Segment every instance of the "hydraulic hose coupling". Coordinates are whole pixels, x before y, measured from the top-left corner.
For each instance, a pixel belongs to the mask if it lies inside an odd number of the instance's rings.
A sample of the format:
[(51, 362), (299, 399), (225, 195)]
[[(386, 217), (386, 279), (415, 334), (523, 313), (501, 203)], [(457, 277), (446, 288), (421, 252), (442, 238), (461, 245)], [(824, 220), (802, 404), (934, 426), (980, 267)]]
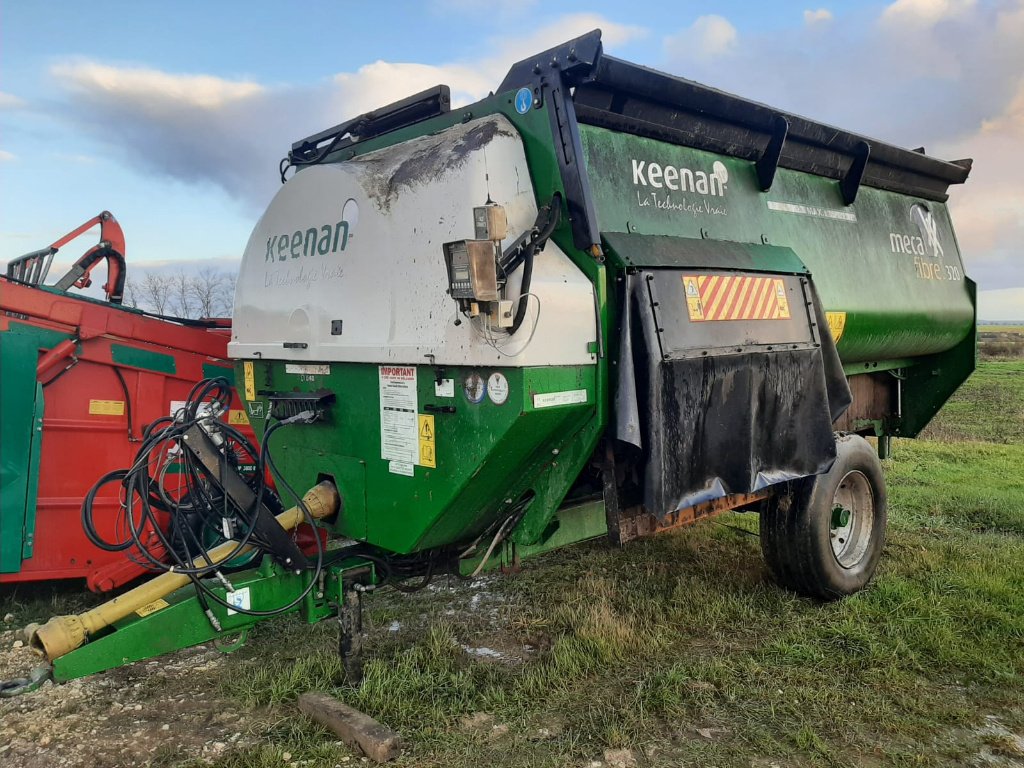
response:
[[(168, 571), (117, 597), (83, 614), (52, 617), (45, 625), (25, 627), (30, 646), (40, 655), (51, 661), (83, 645), (90, 636), (126, 617), (140, 608), (177, 590), (190, 582), (189, 576)], [(332, 516), (340, 509), (340, 495), (332, 482), (323, 481), (303, 495), (303, 501), (311, 517), (318, 520)], [(295, 506), (276, 516), (276, 521), (286, 530), (294, 529), (306, 518), (300, 507)], [(234, 541), (227, 541), (209, 552), (211, 563), (217, 563), (236, 552), (237, 546)], [(239, 554), (254, 549), (246, 546)], [(196, 565), (204, 564), (201, 557)]]

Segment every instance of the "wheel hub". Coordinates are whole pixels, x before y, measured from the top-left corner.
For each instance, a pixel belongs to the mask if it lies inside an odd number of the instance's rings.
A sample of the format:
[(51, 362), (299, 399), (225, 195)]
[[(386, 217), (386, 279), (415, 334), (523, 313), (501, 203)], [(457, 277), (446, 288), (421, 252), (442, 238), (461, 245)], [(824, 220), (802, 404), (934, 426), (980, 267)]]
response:
[(833, 553), (838, 563), (845, 568), (854, 568), (862, 561), (868, 551), (874, 520), (874, 505), (870, 482), (860, 470), (854, 470), (847, 473), (838, 485), (833, 501), (830, 525), (830, 541)]

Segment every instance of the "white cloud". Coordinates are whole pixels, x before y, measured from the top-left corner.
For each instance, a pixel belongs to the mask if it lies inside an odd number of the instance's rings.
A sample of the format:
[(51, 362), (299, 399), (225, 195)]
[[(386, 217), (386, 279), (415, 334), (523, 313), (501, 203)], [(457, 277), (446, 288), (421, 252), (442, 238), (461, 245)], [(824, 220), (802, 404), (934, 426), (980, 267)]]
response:
[(213, 111), (221, 109), (230, 104), (254, 98), (264, 92), (263, 87), (253, 82), (231, 81), (208, 75), (175, 75), (152, 69), (114, 67), (86, 60), (57, 64), (50, 71), (67, 89), (116, 102), (132, 101), (149, 113), (160, 114), (183, 107)]
[(355, 72), (336, 74), (333, 79), (339, 89), (331, 96), (340, 113), (353, 116), (442, 83), (451, 87), (453, 107), (462, 106), (482, 98), (497, 87), (512, 64), (527, 55), (548, 49), (597, 28), (601, 28), (603, 46), (614, 48), (644, 37), (648, 32), (641, 27), (614, 23), (596, 14), (579, 13), (566, 15), (551, 24), (540, 27), (527, 36), (492, 41), (490, 55), (472, 63), (457, 62), (443, 65), (429, 65), (378, 61), (364, 66)]
[(798, 24), (764, 33), (748, 32), (728, 57), (706, 60), (683, 48), (671, 48), (664, 68), (718, 88), (900, 146), (925, 146), (931, 155), (947, 159), (974, 157), (974, 167), (967, 184), (950, 188), (950, 208), (968, 272), (983, 288), (1024, 286), (1024, 259), (1019, 258), (1024, 237), (1024, 66), (1024, 0), (1005, 0), (989, 3), (899, 1), (881, 12), (865, 6), (846, 11), (828, 24)]
[(479, 99), (495, 87), (496, 81), (490, 74), (468, 66), (456, 65), (435, 66), (410, 63), (399, 63), (378, 61), (364, 66), (352, 73), (341, 73), (334, 76), (333, 81), (337, 87), (331, 98), (337, 106), (338, 113), (352, 117), (442, 83), (450, 85), (452, 91), (452, 100), (455, 105), (465, 104)]
[(688, 27), (677, 34), (666, 38), (665, 48), (669, 57), (680, 55), (704, 61), (720, 57), (733, 51), (736, 47), (738, 36), (736, 28), (724, 17), (712, 14), (699, 17)]
[(5, 92), (0, 92), (0, 110), (10, 110), (19, 109), (25, 106), (25, 102), (21, 98)]
[(596, 13), (576, 13), (565, 15), (525, 36), (514, 36), (498, 41), (497, 54), (489, 64), (493, 67), (498, 67), (502, 76), (511, 64), (528, 56), (552, 47), (597, 28), (601, 29), (603, 46), (613, 48), (646, 37), (648, 33), (646, 29), (640, 26), (616, 23)]
[(897, 0), (883, 10), (881, 18), (883, 24), (906, 28), (911, 27), (927, 27), (943, 21), (963, 16), (971, 12), (976, 7), (976, 0)]
[(84, 60), (57, 64), (50, 72), (71, 98), (62, 115), (112, 148), (119, 161), (126, 162), (144, 170), (190, 182), (212, 182), (254, 203), (265, 203), (273, 190), (274, 162), (268, 152), (281, 155), (288, 145), (283, 127), (293, 119), (294, 93), (276, 93), (259, 84), (246, 81), (232, 81), (206, 75), (176, 74), (134, 67), (117, 67)]
[(0, 162), (9, 162), (15, 160), (16, 156), (10, 152), (4, 150), (0, 150)]
[(245, 80), (231, 80), (200, 74), (175, 74), (147, 68), (114, 66), (90, 60), (58, 63), (50, 73), (71, 99), (62, 114), (114, 149), (118, 158), (144, 170), (192, 183), (213, 183), (257, 209), (264, 207), (278, 186), (277, 165), (294, 140), (442, 82), (450, 86), (455, 107), (479, 99), (497, 86), (513, 62), (599, 27), (605, 44), (612, 47), (643, 37), (644, 28), (616, 23), (593, 13), (567, 14), (525, 36), (501, 37), (486, 41), (487, 56), (439, 65), (378, 61), (307, 86), (269, 86)]
[(803, 16), (805, 24), (810, 25), (827, 22), (833, 19), (833, 14), (828, 9), (822, 8), (815, 10), (806, 10), (803, 12)]
[(967, 184), (952, 195), (950, 206), (961, 249), (972, 276), (983, 285), (1024, 285), (1024, 264), (1020, 258), (1021, 245), (1024, 241), (1024, 164), (1021, 149), (1024, 145), (1024, 72), (1018, 76), (1016, 93), (1001, 113), (981, 123), (977, 130), (960, 139), (940, 146), (939, 151), (948, 156), (971, 156), (974, 160), (974, 168)]

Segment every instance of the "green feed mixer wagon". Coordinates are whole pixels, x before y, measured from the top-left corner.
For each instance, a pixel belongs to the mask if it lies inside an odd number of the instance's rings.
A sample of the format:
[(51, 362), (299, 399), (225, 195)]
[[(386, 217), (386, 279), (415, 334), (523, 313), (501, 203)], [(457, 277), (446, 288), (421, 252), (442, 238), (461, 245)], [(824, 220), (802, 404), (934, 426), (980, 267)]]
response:
[[(306, 502), (274, 519), (252, 483), (217, 507), (214, 528), (228, 540), (217, 548), (190, 551), (180, 568), (121, 598), (121, 609), (55, 619), (35, 631), (33, 643), (53, 661), (55, 678), (66, 679), (221, 635), (235, 635), (275, 611), (302, 610), (310, 621), (341, 614), (344, 651), (355, 653), (359, 594), (387, 583), (410, 589), (448, 571), (465, 575), (583, 539), (605, 537), (618, 544), (733, 509), (759, 512), (761, 545), (771, 574), (782, 587), (819, 599), (834, 599), (864, 588), (878, 564), (887, 522), (882, 464), (892, 436), (915, 437), (973, 369), (975, 359), (975, 288), (964, 272), (946, 204), (948, 186), (965, 182), (971, 163), (938, 160), (604, 55), (597, 30), (514, 65), (492, 96), (453, 110), (442, 85), (296, 142), (282, 165), (283, 185), (252, 233), (239, 273), (230, 355), (236, 362), (236, 384), (286, 504), (310, 487)], [(195, 462), (197, 487), (218, 484), (216, 426), (195, 406), (175, 437), (181, 445), (205, 441), (206, 459)], [(326, 534), (300, 549), (281, 529), (312, 520)], [(229, 569), (244, 549), (248, 569)]]

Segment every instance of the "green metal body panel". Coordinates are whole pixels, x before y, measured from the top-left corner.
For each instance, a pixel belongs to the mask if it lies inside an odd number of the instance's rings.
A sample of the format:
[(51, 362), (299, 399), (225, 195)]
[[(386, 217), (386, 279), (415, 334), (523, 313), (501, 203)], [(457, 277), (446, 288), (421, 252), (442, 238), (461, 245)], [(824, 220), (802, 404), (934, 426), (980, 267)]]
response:
[[(836, 180), (779, 168), (770, 192), (761, 192), (753, 162), (585, 125), (580, 128), (601, 229), (607, 242), (621, 242), (625, 234), (662, 237), (635, 238), (633, 246), (612, 248), (619, 267), (699, 266), (693, 259), (704, 249), (717, 261), (723, 258), (718, 249), (728, 248), (736, 269), (758, 269), (754, 257), (745, 266), (737, 249), (785, 245), (810, 272), (826, 311), (845, 313), (845, 326), (837, 346), (847, 374), (903, 369), (907, 372), (902, 392), (903, 412), (885, 423), (886, 433), (915, 436), (974, 368), (975, 294), (973, 283), (966, 277), (946, 205), (863, 186), (853, 204), (845, 206)], [(722, 174), (728, 181), (714, 194), (701, 194), (673, 179), (676, 190), (669, 190), (662, 174), (650, 175), (649, 166), (635, 167), (639, 161), (669, 168)], [(933, 227), (934, 247), (918, 223), (923, 211)], [(658, 240), (657, 245), (638, 245), (644, 241)]]
[[(412, 478), (394, 473), (380, 456), (379, 390), (376, 365), (332, 364), (330, 376), (287, 375), (283, 361), (256, 361), (256, 390), (312, 392), (322, 387), (338, 395), (325, 423), (285, 428), (273, 441), (279, 465), (291, 485), (308, 488), (326, 475), (335, 478), (346, 502), (335, 531), (403, 554), (473, 538), (528, 490), (537, 495), (513, 537), (520, 546), (540, 543), (560, 503), (590, 457), (608, 422), (610, 406), (609, 360), (615, 358), (618, 311), (607, 287), (625, 269), (638, 266), (698, 266), (798, 273), (810, 271), (826, 309), (846, 313), (846, 327), (837, 347), (848, 371), (913, 368), (927, 356), (941, 356), (970, 337), (975, 308), (944, 205), (865, 187), (853, 205), (844, 206), (836, 181), (780, 168), (770, 193), (760, 192), (753, 163), (581, 124), (580, 131), (591, 191), (610, 258), (607, 262), (575, 247), (565, 217), (552, 238), (596, 288), (601, 354), (592, 370), (572, 370), (571, 376), (587, 376), (587, 405), (536, 413), (524, 395), (532, 372), (504, 367), (517, 405), (471, 404), (456, 391), (456, 414), (435, 413), (437, 468), (416, 466)], [(520, 115), (513, 109), (513, 93), (492, 96), (459, 112), (438, 116), (338, 151), (329, 160), (337, 163), (492, 114), (501, 113), (520, 132), (538, 207), (563, 190), (548, 103)], [(637, 157), (679, 168), (721, 169), (729, 184), (720, 196), (639, 194), (631, 165)], [(946, 250), (941, 272), (928, 259), (891, 252), (891, 234), (913, 233), (910, 209), (913, 204), (927, 206)], [(904, 402), (920, 399), (920, 413), (936, 410), (949, 383), (962, 381), (971, 370), (963, 356), (943, 357), (942, 387), (929, 387), (908, 376)], [(418, 365), (419, 404), (449, 405), (433, 396), (433, 368)], [(261, 397), (247, 408), (258, 433), (270, 404)], [(913, 435), (923, 425), (917, 417), (891, 427)], [(459, 380), (467, 371), (451, 370), (444, 375)], [(638, 235), (647, 236), (641, 253)]]
[[(53, 679), (62, 682), (221, 638), (229, 639), (266, 618), (239, 613), (228, 615), (227, 609), (210, 600), (210, 608), (222, 627), (221, 632), (214, 629), (197, 600), (193, 586), (187, 586), (162, 599), (129, 616), (104, 633), (89, 639), (88, 643), (53, 661)], [(309, 583), (309, 574), (298, 575), (277, 569), (266, 556), (260, 567), (229, 575), (236, 592), (248, 588), (251, 609), (261, 611), (275, 609), (296, 600)], [(301, 611), (308, 623), (315, 623), (334, 614), (332, 605), (340, 601), (343, 570), (333, 567), (325, 571), (322, 592), (318, 586), (288, 612)], [(226, 591), (219, 585), (210, 587), (224, 600)]]
[[(21, 570), (22, 560), (32, 556), (35, 527), (35, 510), (38, 487), (39, 457), (44, 402), (42, 388), (33, 376), (4, 376), (3, 395), (5, 406), (0, 424), (0, 445), (4, 446), (0, 460), (0, 573), (15, 573)], [(28, 326), (12, 323), (10, 331), (0, 334), (0, 369), (5, 371), (34, 370), (38, 359), (38, 349), (54, 339), (61, 340), (67, 336), (46, 330), (37, 331)]]
[(111, 344), (111, 356), (114, 363), (127, 366), (168, 374), (176, 374), (176, 359), (171, 355), (135, 347), (116, 344)]
[(603, 234), (606, 250), (614, 263), (621, 268), (636, 267), (696, 267), (702, 269), (733, 270), (748, 272), (807, 274), (809, 270), (790, 247), (701, 239), (690, 239), (661, 235), (645, 235), (608, 232)]
[[(846, 328), (837, 347), (844, 362), (871, 361), (936, 353), (953, 347), (970, 333), (973, 322), (973, 304), (945, 205), (867, 187), (861, 188), (853, 205), (844, 205), (837, 181), (780, 168), (770, 192), (759, 191), (754, 163), (585, 125), (580, 129), (602, 232), (625, 232), (751, 243), (768, 243), (790, 247), (810, 270), (826, 310), (847, 312)], [(721, 195), (708, 195), (679, 191), (653, 187), (645, 168), (638, 175), (646, 184), (635, 184), (633, 161), (656, 162), (663, 167), (712, 170), (717, 164), (726, 169), (728, 180)], [(910, 211), (912, 205), (924, 205), (934, 218), (943, 253), (942, 259), (893, 252), (891, 234), (917, 235)], [(802, 213), (773, 209), (770, 205), (798, 208)], [(943, 267), (939, 272), (922, 265), (926, 262)]]
[(220, 365), (205, 363), (203, 366), (203, 374), (205, 378), (214, 378), (221, 377), (226, 379), (233, 388), (235, 385), (235, 372), (234, 368)]
[[(321, 386), (338, 393), (338, 403), (329, 409), (342, 427), (334, 431), (327, 424), (286, 428), (272, 440), (279, 465), (293, 487), (308, 487), (324, 474), (334, 476), (345, 498), (345, 510), (339, 517), (336, 531), (403, 553), (469, 539), (527, 491), (537, 494), (511, 537), (522, 546), (540, 541), (563, 499), (591, 457), (607, 423), (609, 413), (608, 354), (613, 319), (609, 312), (608, 268), (602, 261), (574, 247), (566, 215), (551, 237), (594, 285), (599, 323), (599, 349), (605, 351), (594, 366), (568, 370), (502, 368), (514, 393), (546, 377), (582, 377), (588, 392), (587, 404), (540, 411), (533, 410), (528, 397), (514, 410), (513, 397), (501, 408), (485, 400), (473, 412), (457, 390), (457, 414), (436, 413), (438, 469), (416, 467), (413, 479), (390, 473), (386, 462), (380, 459), (377, 366), (332, 366), (332, 382), (302, 382), (285, 374), (283, 362), (257, 361), (256, 389), (297, 389), (310, 392)], [(555, 193), (565, 194), (557, 162), (548, 104), (521, 115), (514, 108), (513, 93), (502, 93), (472, 105), (363, 142), (332, 154), (328, 161), (339, 162), (489, 115), (502, 114), (520, 132), (538, 207), (546, 205)], [(420, 403), (446, 404), (433, 398), (434, 368), (419, 365)], [(259, 435), (265, 426), (248, 404), (250, 420)], [(444, 375), (457, 379), (466, 372), (451, 368)], [(556, 379), (549, 378), (546, 391), (557, 391)], [(345, 379), (334, 379), (335, 372), (345, 369)]]
[[(531, 509), (530, 539), (539, 536), (590, 453), (580, 435), (596, 415), (596, 366), (524, 368), (501, 368), (509, 383), (508, 401), (498, 406), (486, 397), (477, 403), (469, 401), (460, 383), (473, 372), (485, 378), (492, 372), (486, 369), (445, 368), (444, 376), (457, 381), (453, 398), (435, 396), (435, 368), (419, 366), (417, 378), (419, 413), (433, 418), (436, 467), (414, 466), (411, 477), (391, 471), (391, 463), (381, 457), (378, 365), (333, 363), (327, 376), (287, 373), (285, 363), (256, 361), (254, 367), (257, 400), (246, 404), (256, 434), (263, 434), (271, 403), (259, 392), (335, 392), (336, 398), (323, 421), (310, 425), (287, 425), (272, 437), (270, 447), (277, 465), (293, 488), (307, 488), (328, 476), (334, 480), (343, 498), (343, 509), (334, 525), (334, 532), (404, 554), (461, 541), (482, 531), (529, 490), (536, 494)], [(540, 408), (534, 405), (534, 394), (586, 390), (586, 402)], [(453, 414), (428, 410), (426, 406), (455, 408)]]
[(607, 523), (605, 507), (603, 501), (597, 500), (579, 504), (570, 504), (560, 508), (551, 520), (541, 539), (534, 544), (520, 544), (514, 538), (506, 542), (504, 546), (506, 562), (513, 562), (567, 546), (579, 542), (607, 536)]
[[(977, 360), (977, 332), (975, 319), (972, 323), (971, 332), (954, 347), (938, 354), (927, 356), (918, 360), (915, 365), (906, 367), (902, 384), (904, 395), (901, 413), (895, 418), (887, 434), (913, 437), (920, 433), (976, 366)], [(968, 278), (966, 282), (971, 297), (972, 305), (976, 306), (976, 284)]]

